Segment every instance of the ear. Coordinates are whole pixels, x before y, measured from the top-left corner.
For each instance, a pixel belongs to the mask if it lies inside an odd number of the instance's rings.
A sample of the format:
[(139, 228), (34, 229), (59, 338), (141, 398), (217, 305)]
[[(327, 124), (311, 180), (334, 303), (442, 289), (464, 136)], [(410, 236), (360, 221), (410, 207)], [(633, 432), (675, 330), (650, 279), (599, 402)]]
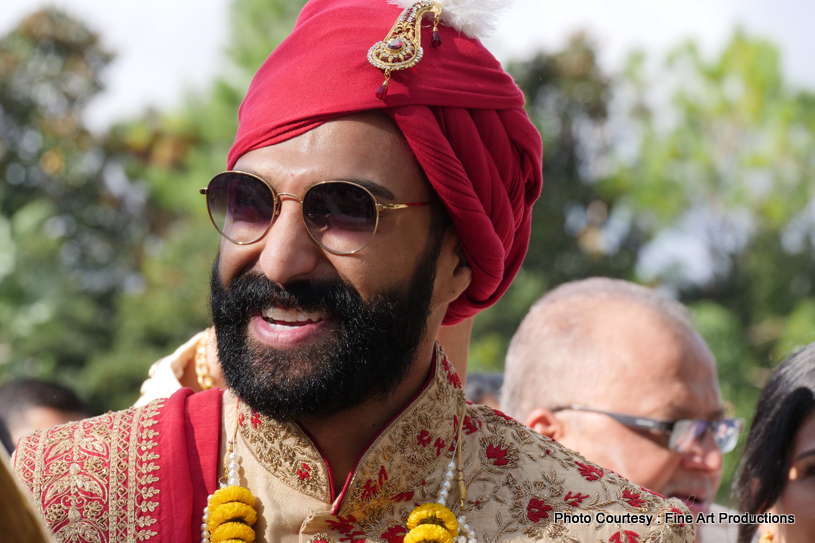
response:
[(472, 279), (472, 270), (460, 245), (455, 230), (451, 227), (445, 235), (443, 240), (438, 263), (434, 296), (437, 303), (447, 305), (459, 297), (467, 288), (470, 284)]
[(560, 441), (566, 433), (567, 429), (566, 423), (555, 415), (555, 413), (548, 409), (539, 407), (535, 409), (530, 413), (525, 422), (526, 425), (537, 432), (556, 441)]

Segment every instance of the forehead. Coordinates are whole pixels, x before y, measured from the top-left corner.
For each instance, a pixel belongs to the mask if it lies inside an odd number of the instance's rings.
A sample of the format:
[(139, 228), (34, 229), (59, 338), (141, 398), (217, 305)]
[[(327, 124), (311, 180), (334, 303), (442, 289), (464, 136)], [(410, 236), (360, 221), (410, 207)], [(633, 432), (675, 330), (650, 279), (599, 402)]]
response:
[(323, 181), (340, 179), (365, 182), (367, 187), (370, 182), (380, 187), (368, 187), (380, 198), (398, 198), (427, 191), (429, 187), (414, 155), (396, 124), (383, 112), (362, 112), (330, 120), (305, 133), (280, 143), (248, 152), (236, 162), (235, 169), (254, 173), (263, 178), (277, 190), (296, 192), (297, 186), (308, 186)]
[(607, 345), (603, 358), (610, 385), (600, 392), (609, 409), (636, 410), (636, 414), (658, 418), (708, 418), (720, 415), (722, 407), (714, 359), (701, 338), (695, 332), (671, 326), (654, 309), (628, 302), (609, 308), (604, 325), (600, 327), (600, 340)]

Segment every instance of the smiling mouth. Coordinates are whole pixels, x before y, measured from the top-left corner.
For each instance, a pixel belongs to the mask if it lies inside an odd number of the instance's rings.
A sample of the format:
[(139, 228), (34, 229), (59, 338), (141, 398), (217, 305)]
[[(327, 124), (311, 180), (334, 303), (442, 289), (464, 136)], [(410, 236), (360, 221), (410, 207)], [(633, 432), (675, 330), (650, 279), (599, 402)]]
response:
[(270, 325), (275, 328), (286, 329), (296, 328), (319, 323), (328, 319), (327, 313), (323, 311), (306, 312), (295, 309), (287, 309), (276, 307), (271, 307), (263, 310), (261, 313), (262, 318)]

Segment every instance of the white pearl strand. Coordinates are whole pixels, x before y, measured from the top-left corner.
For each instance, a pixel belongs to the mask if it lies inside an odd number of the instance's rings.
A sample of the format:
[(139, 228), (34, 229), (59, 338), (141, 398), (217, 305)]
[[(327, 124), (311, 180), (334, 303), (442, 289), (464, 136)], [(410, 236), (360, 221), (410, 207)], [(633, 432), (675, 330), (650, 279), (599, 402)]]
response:
[[(220, 488), (224, 488), (228, 486), (240, 486), (240, 479), (239, 475), (240, 463), (240, 457), (234, 452), (230, 452), (227, 457), (229, 461), (228, 465), (227, 478), (225, 483), (222, 479), (220, 483)], [(209, 513), (209, 504), (213, 496), (212, 494), (207, 497), (207, 505), (204, 509), (202, 523), (201, 527), (202, 531), (202, 543), (210, 543), (211, 537), (208, 527)]]
[[(453, 486), (453, 481), (456, 475), (456, 465), (455, 461), (450, 461), (447, 467), (443, 482), (436, 501), (439, 504), (449, 508), (447, 504), (449, 493)], [(461, 514), (457, 519), (459, 526), (459, 535), (455, 543), (477, 543), (475, 532), (468, 525), (462, 508)]]

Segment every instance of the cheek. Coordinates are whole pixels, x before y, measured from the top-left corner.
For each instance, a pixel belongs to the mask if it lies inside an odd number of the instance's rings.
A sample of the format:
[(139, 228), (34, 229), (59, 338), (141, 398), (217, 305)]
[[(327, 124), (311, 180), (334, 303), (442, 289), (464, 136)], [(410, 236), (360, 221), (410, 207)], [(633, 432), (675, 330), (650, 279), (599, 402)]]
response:
[(799, 536), (786, 538), (790, 541), (808, 541), (812, 539), (800, 538), (805, 535), (811, 537), (815, 532), (815, 476), (811, 476), (789, 482), (782, 493), (781, 497), (776, 505), (776, 512), (780, 514), (791, 514), (795, 516), (795, 525), (780, 526), (782, 533), (797, 534)]

